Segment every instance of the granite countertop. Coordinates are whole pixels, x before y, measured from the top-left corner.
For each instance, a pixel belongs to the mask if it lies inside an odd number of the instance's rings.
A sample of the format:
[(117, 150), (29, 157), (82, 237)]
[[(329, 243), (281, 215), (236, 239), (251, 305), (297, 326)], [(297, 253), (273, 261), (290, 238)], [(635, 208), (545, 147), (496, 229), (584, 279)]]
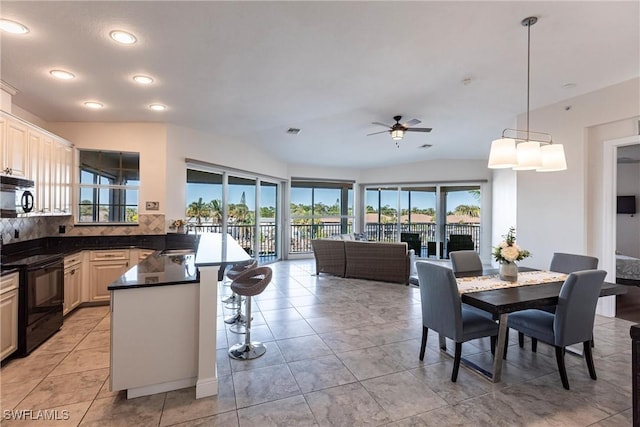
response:
[(199, 281), (198, 271), (195, 265), (195, 254), (189, 255), (162, 255), (159, 251), (146, 258), (138, 264), (130, 269), (107, 287), (110, 290), (116, 290), (159, 286), (180, 284), (195, 283)]

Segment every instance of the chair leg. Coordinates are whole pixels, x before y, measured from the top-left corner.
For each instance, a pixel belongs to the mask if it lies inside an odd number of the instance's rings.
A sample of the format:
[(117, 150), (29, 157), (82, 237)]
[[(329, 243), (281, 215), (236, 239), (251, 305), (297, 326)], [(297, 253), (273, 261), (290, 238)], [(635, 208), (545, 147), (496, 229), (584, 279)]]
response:
[(564, 347), (555, 346), (555, 350), (558, 369), (561, 379), (563, 386), (566, 390), (570, 389), (567, 375), (564, 360), (564, 355), (565, 351)]
[(519, 347), (522, 348), (524, 347), (524, 334), (522, 332), (518, 332), (518, 339)]
[(439, 335), (439, 345), (441, 350), (446, 351), (446, 338), (444, 335), (440, 334)]
[(422, 336), (422, 340), (419, 358), (420, 361), (423, 361), (426, 348), (427, 339), (428, 333), (428, 328), (424, 326), (423, 327)]
[(497, 337), (495, 336), (491, 336), (490, 339), (491, 349), (491, 353), (494, 357), (495, 355), (495, 350)]
[(461, 355), (462, 343), (455, 342), (455, 349), (454, 364), (451, 379), (452, 382), (456, 382), (460, 363), (461, 359)]
[(592, 345), (592, 339), (591, 341), (587, 341), (583, 342), (583, 346), (585, 359), (587, 364), (590, 376), (593, 380), (596, 380), (597, 378), (594, 365), (591, 347)]
[(532, 337), (531, 340), (532, 352), (537, 352), (537, 345), (538, 341), (537, 339)]

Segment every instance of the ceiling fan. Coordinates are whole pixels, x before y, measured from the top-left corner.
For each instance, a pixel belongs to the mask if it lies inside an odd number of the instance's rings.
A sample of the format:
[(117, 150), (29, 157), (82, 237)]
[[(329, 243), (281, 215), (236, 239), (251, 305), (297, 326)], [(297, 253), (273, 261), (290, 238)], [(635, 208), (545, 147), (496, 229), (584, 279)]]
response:
[(431, 132), (432, 128), (422, 128), (412, 127), (422, 122), (417, 119), (412, 119), (405, 123), (399, 123), (403, 116), (397, 115), (393, 119), (397, 122), (391, 126), (380, 122), (372, 122), (372, 124), (384, 126), (389, 128), (389, 130), (371, 133), (366, 136), (368, 136), (388, 132), (390, 133), (392, 138), (395, 142), (397, 147), (399, 147), (398, 141), (404, 138), (404, 132)]

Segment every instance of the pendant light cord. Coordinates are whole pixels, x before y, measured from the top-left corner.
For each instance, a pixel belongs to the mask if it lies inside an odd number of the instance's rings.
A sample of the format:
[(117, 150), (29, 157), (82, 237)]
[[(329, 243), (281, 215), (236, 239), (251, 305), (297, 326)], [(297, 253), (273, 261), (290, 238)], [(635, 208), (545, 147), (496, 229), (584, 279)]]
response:
[(530, 119), (529, 117), (530, 115), (530, 35), (531, 27), (532, 23), (530, 21), (527, 26), (528, 34), (528, 40), (527, 63), (527, 110), (526, 121), (527, 141), (529, 141), (530, 135), (529, 129), (530, 129), (529, 123)]

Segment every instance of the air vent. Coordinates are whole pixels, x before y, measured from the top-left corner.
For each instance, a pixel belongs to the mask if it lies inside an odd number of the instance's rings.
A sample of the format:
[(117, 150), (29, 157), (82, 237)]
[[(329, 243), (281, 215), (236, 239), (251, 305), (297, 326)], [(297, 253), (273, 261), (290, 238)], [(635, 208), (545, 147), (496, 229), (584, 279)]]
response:
[(301, 129), (295, 128), (289, 128), (286, 132), (287, 134), (296, 135), (300, 133), (301, 131)]
[(427, 149), (433, 146), (430, 144), (424, 144), (422, 145), (421, 145), (417, 148), (423, 149)]

